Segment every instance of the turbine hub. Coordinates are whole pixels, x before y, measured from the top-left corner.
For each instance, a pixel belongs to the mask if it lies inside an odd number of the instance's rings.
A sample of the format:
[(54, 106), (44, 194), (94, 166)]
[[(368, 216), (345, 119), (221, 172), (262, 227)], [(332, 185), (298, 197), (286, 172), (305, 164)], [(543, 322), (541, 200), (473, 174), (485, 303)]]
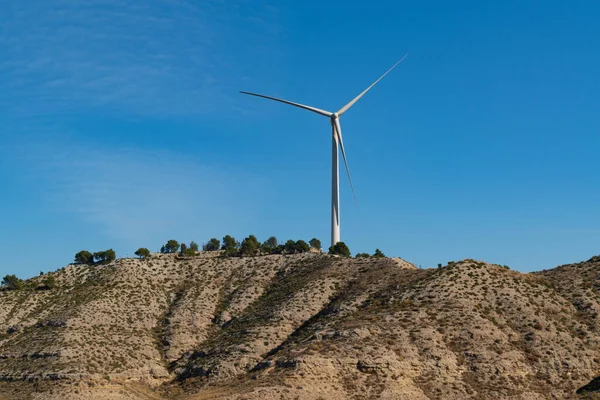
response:
[(338, 114), (339, 113), (335, 112), (331, 114), (331, 119), (334, 120), (339, 118)]

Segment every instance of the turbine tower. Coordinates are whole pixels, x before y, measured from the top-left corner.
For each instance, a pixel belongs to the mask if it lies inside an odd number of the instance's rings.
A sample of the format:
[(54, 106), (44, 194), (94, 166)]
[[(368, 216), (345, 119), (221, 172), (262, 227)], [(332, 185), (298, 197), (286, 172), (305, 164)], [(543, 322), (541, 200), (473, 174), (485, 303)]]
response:
[(276, 101), (287, 104), (313, 112), (329, 118), (332, 129), (332, 177), (331, 220), (331, 245), (334, 245), (340, 241), (340, 207), (339, 184), (339, 162), (338, 158), (340, 147), (343, 158), (350, 185), (355, 203), (357, 202), (350, 174), (344, 147), (341, 128), (339, 118), (384, 77), (403, 61), (407, 55), (404, 55), (400, 60), (361, 93), (344, 106), (338, 112), (331, 112), (305, 105), (277, 98), (250, 92), (240, 91), (240, 93)]

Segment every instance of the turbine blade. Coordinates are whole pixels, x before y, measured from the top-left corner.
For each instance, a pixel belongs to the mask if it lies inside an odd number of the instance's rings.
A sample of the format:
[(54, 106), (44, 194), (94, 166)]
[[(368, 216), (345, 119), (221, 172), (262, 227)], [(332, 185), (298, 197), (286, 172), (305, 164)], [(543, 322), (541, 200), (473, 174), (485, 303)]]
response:
[(339, 110), (337, 113), (340, 116), (344, 113), (351, 107), (374, 86), (400, 63), (406, 58), (407, 54), (405, 54), (402, 58), (372, 84), (351, 101)]
[(335, 118), (333, 122), (334, 127), (339, 141), (342, 154), (344, 161), (345, 167), (348, 177), (353, 196), (356, 205), (358, 208), (358, 205), (349, 169), (345, 152), (342, 136), (340, 123), (338, 118)]
[(307, 110), (311, 111), (324, 116), (330, 117), (333, 113), (326, 111), (313, 107), (293, 102), (285, 100), (259, 94), (242, 91), (240, 93), (253, 96), (259, 97), (276, 101), (294, 106)]

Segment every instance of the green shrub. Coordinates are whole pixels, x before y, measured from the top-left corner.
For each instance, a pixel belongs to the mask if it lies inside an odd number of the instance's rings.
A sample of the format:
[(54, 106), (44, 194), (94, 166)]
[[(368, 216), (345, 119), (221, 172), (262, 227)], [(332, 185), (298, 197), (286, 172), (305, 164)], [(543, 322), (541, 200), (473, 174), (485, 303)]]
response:
[(379, 249), (376, 249), (373, 255), (373, 257), (380, 258), (381, 258), (385, 257), (384, 253)]
[(140, 259), (144, 259), (149, 257), (150, 256), (150, 252), (149, 249), (145, 248), (138, 248), (140, 249), (136, 250), (134, 254), (138, 256)]
[(239, 252), (237, 248), (233, 247), (230, 247), (226, 249), (225, 250), (223, 254), (225, 257), (234, 257), (239, 255)]
[(237, 248), (239, 247), (239, 243), (235, 240), (235, 238), (229, 235), (227, 235), (223, 237), (221, 250), (226, 250), (232, 248)]
[(309, 242), (310, 246), (315, 249), (320, 250), (321, 250), (322, 247), (321, 242), (320, 240), (316, 238), (312, 238)]
[(116, 255), (114, 250), (113, 249), (109, 249), (104, 251), (96, 252), (93, 255), (94, 262), (97, 264), (107, 264), (115, 260), (116, 259)]
[(289, 254), (294, 254), (296, 251), (296, 242), (292, 240), (289, 240), (285, 243), (284, 248), (285, 252)]
[(93, 259), (93, 254), (90, 252), (86, 250), (82, 250), (76, 254), (74, 259), (75, 263), (80, 264), (92, 264), (94, 260)]
[[(215, 238), (211, 238), (207, 243), (203, 245), (203, 250), (206, 251), (216, 251), (220, 249), (220, 242), (219, 240)], [(235, 244), (235, 239), (234, 242)]]
[(272, 248), (276, 248), (278, 245), (278, 241), (276, 237), (274, 236), (272, 236), (264, 242), (268, 245), (268, 246)]
[(337, 242), (337, 243), (329, 248), (329, 254), (334, 255), (338, 255), (348, 257), (352, 254), (351, 253), (347, 245), (343, 242)]
[(181, 251), (181, 254), (188, 256), (194, 256), (196, 255), (196, 251), (192, 248), (191, 247), (187, 247)]
[(310, 246), (303, 240), (297, 240), (295, 244), (295, 251), (301, 253), (310, 251)]
[(56, 281), (54, 277), (50, 275), (44, 279), (41, 283), (42, 284), (35, 289), (39, 290), (50, 290), (55, 288), (56, 286)]
[(21, 290), (23, 286), (23, 284), (22, 280), (16, 277), (16, 275), (7, 275), (3, 278), (2, 282), (2, 286), (9, 290)]
[(173, 240), (168, 240), (167, 244), (165, 244), (161, 250), (164, 250), (163, 253), (174, 253), (178, 251), (180, 246), (178, 241), (171, 239)]
[(249, 235), (249, 237), (245, 238), (242, 242), (240, 249), (240, 254), (246, 256), (254, 256), (260, 247), (260, 244), (254, 235)]

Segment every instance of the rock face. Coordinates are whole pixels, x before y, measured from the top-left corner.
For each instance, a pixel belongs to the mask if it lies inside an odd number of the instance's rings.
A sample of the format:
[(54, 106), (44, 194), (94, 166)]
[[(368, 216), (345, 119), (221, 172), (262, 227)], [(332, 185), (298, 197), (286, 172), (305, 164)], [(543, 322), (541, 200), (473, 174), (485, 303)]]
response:
[[(0, 291), (0, 350), (0, 399), (263, 399), (543, 399), (592, 398), (598, 391), (600, 328), (600, 256), (584, 262), (526, 275), (483, 262), (468, 259), (436, 269), (417, 269), (405, 260), (381, 258), (348, 259), (315, 253), (238, 258), (220, 258), (208, 251), (196, 257), (179, 259), (172, 255), (154, 255), (148, 260), (122, 259), (103, 267), (72, 265), (53, 273), (57, 287), (51, 290)], [(44, 277), (33, 278), (31, 288)]]

